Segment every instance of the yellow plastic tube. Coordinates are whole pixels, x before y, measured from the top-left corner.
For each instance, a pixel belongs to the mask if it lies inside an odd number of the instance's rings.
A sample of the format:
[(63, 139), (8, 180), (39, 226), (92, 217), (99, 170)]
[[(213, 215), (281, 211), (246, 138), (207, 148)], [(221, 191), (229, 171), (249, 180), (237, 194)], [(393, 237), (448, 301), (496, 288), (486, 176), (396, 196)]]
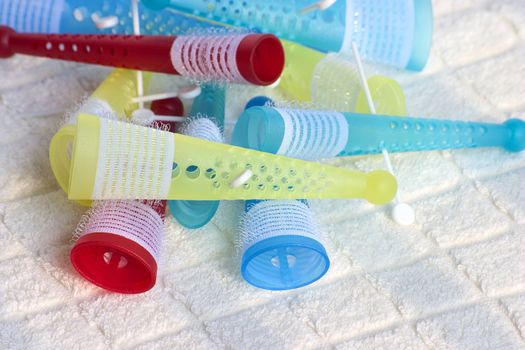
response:
[[(87, 100), (83, 104), (79, 109), (79, 113), (96, 115), (100, 117), (112, 117), (124, 120), (129, 117), (131, 112), (139, 106), (133, 102), (133, 98), (137, 96), (136, 81), (137, 83), (137, 75), (136, 71), (123, 69), (115, 69), (99, 86)], [(71, 163), (71, 153), (76, 127), (75, 125), (69, 124), (62, 127), (50, 143), (49, 154), (51, 167), (57, 181), (62, 189), (67, 193), (69, 189), (69, 179)], [(147, 88), (151, 79), (151, 73), (143, 73), (144, 87)], [(90, 200), (79, 200), (78, 203), (85, 206), (90, 206)], [(72, 122), (77, 118), (79, 114), (70, 120)]]
[[(394, 177), (386, 171), (376, 171), (367, 173), (255, 151), (116, 121), (102, 119), (91, 115), (80, 114), (75, 132), (69, 126), (57, 133), (53, 141), (57, 145), (65, 145), (63, 138), (70, 139), (73, 132), (74, 143), (70, 165), (69, 198), (75, 200), (100, 199), (145, 199), (200, 200), (291, 199), (310, 198), (361, 198), (375, 204), (389, 203), (396, 192), (397, 185)], [(245, 178), (244, 184), (233, 186), (239, 178)]]
[(285, 51), (285, 67), (281, 76), (279, 86), (288, 98), (305, 102), (311, 100), (311, 85), (312, 79), (316, 66), (325, 56), (323, 53), (289, 41), (281, 40)]

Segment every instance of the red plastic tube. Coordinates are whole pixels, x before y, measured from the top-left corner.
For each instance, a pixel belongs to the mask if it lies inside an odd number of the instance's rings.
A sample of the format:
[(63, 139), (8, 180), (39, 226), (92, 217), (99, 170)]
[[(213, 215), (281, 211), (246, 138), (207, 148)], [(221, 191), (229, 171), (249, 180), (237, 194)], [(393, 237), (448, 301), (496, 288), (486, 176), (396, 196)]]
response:
[(270, 85), (278, 79), (284, 67), (284, 50), (278, 38), (271, 34), (224, 34), (169, 36), (96, 35), (41, 34), (16, 33), (13, 29), (0, 25), (0, 57), (6, 58), (16, 54), (23, 54), (86, 63), (187, 76), (199, 80), (218, 80), (241, 83), (250, 83), (258, 85)]
[[(139, 202), (127, 201), (112, 201), (96, 205), (87, 216), (86, 220), (81, 229), (80, 236), (69, 254), (72, 264), (79, 274), (92, 283), (104, 289), (119, 293), (130, 294), (143, 293), (155, 286), (157, 273), (157, 261), (163, 233), (163, 225), (167, 204), (166, 200), (156, 201), (147, 200)], [(182, 103), (178, 98), (167, 99), (155, 101), (152, 105), (152, 110), (157, 114), (182, 115), (184, 111)], [(169, 123), (169, 128), (175, 133), (177, 125)]]
[(157, 271), (157, 263), (163, 231), (163, 224), (166, 208), (166, 201), (145, 201), (141, 202), (125, 201), (117, 201), (100, 204), (89, 214), (80, 236), (70, 253), (70, 259), (77, 272), (90, 282), (107, 290), (119, 293), (132, 294), (145, 292), (155, 286)]

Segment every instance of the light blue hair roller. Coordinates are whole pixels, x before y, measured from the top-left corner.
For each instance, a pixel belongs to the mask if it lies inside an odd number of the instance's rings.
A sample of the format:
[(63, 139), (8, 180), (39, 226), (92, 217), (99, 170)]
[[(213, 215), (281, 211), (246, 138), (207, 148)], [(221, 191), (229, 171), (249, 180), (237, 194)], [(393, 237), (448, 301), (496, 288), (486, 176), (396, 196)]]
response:
[(365, 59), (412, 70), (422, 70), (428, 60), (432, 39), (433, 16), (431, 0), (338, 0), (327, 8), (306, 13), (303, 10), (311, 6), (314, 0), (299, 0), (291, 1), (269, 0), (143, 0), (145, 5), (155, 9), (169, 7), (175, 10), (230, 25), (250, 28), (275, 34), (280, 37), (325, 52), (350, 51), (352, 42), (356, 43)]

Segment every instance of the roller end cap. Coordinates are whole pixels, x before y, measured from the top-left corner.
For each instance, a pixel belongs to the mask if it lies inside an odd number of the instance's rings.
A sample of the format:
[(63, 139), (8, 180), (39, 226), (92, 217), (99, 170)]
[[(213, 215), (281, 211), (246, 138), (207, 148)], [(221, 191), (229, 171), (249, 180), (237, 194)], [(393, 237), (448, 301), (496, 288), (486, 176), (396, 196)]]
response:
[(236, 58), (239, 71), (246, 81), (252, 84), (266, 86), (270, 85), (277, 81), (281, 75), (284, 68), (285, 59), (283, 46), (277, 37), (271, 34), (250, 34), (245, 37), (239, 45)]
[(397, 191), (397, 182), (395, 178), (391, 173), (381, 170), (377, 170), (379, 171), (374, 171), (368, 174), (367, 195), (367, 200), (371, 203), (376, 205), (380, 205), (385, 204), (391, 201), (394, 197)]
[(70, 259), (77, 272), (89, 281), (100, 287), (117, 293), (130, 294), (142, 293), (152, 289), (156, 282), (157, 265), (152, 255), (143, 247), (132, 240), (116, 234), (103, 232), (101, 233), (92, 233), (82, 236), (76, 243), (70, 253)]
[(8, 58), (14, 55), (14, 53), (11, 49), (9, 43), (11, 34), (17, 33), (11, 28), (6, 26), (0, 26), (0, 58)]
[(504, 146), (505, 149), (510, 152), (519, 152), (525, 150), (525, 121), (518, 119), (509, 119), (503, 124), (508, 128), (509, 136)]

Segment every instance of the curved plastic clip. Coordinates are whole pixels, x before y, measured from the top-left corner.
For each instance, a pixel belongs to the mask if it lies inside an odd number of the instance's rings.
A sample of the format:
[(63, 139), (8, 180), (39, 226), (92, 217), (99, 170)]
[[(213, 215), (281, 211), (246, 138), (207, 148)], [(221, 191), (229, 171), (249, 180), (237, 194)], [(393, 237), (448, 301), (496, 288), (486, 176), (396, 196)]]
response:
[[(72, 148), (75, 140), (76, 132), (76, 127), (73, 125), (66, 125), (59, 130), (54, 136), (51, 141), (49, 151), (49, 157), (52, 170), (57, 181), (63, 191), (67, 194), (69, 185), (71, 164)], [(77, 203), (84, 206), (91, 206), (91, 201), (87, 200), (78, 200)]]

